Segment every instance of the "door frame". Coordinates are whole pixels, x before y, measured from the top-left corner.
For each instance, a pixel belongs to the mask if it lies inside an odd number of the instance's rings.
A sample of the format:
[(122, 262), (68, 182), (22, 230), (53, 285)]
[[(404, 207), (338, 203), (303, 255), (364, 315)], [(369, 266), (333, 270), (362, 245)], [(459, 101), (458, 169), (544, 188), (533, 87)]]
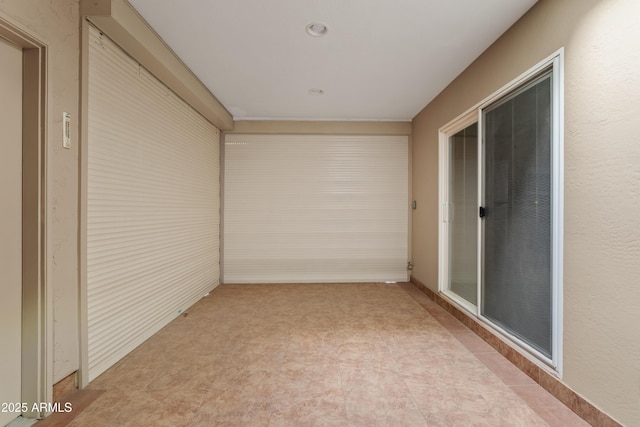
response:
[[(27, 404), (30, 410), (35, 403), (52, 402), (52, 324), (51, 295), (46, 285), (51, 266), (48, 260), (47, 234), (48, 230), (46, 177), (48, 172), (47, 164), (48, 160), (46, 139), (47, 127), (47, 45), (21, 26), (0, 15), (0, 36), (23, 50), (22, 149), (22, 326), (21, 334), (22, 342), (21, 402)], [(44, 411), (29, 411), (21, 413), (24, 418), (41, 418), (47, 415)]]
[[(563, 374), (563, 266), (564, 168), (564, 47), (556, 51), (439, 129), (439, 277), (438, 284), (440, 294), (446, 299), (471, 314), (490, 330), (499, 335), (518, 349), (532, 361), (550, 373), (561, 378)], [(448, 230), (446, 222), (448, 210), (446, 205), (448, 194), (449, 153), (448, 146), (449, 137), (475, 121), (478, 123), (478, 206), (483, 206), (484, 200), (484, 156), (484, 130), (482, 124), (482, 113), (485, 108), (518, 88), (548, 67), (553, 70), (552, 81), (552, 166), (552, 237), (551, 241), (552, 261), (552, 358), (547, 358), (526, 343), (481, 315), (482, 282), (483, 272), (483, 225), (478, 217), (478, 303), (474, 306), (446, 291), (448, 276)]]

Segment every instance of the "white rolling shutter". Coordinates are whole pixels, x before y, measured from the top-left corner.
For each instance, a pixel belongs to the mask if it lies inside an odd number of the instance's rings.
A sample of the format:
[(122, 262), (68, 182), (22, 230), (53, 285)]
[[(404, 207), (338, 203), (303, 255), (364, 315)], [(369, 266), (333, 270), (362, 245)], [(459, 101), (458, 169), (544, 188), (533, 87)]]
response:
[(181, 313), (219, 283), (219, 131), (107, 38), (91, 27), (89, 62), (87, 265), (89, 380), (93, 379)]
[(408, 253), (408, 137), (402, 136), (256, 135), (229, 134), (225, 139), (224, 242), (224, 283), (355, 282), (407, 281)]

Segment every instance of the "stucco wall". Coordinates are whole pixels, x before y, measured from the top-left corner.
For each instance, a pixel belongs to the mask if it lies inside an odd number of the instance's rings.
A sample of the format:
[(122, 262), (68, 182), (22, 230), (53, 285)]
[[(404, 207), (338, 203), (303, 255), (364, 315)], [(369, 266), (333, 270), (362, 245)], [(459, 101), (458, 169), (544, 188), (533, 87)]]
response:
[(438, 129), (509, 81), (561, 47), (565, 47), (565, 123), (564, 306), (563, 382), (614, 418), (626, 425), (640, 425), (640, 331), (637, 312), (640, 296), (640, 145), (635, 118), (640, 112), (640, 28), (637, 24), (640, 13), (640, 2), (632, 0), (541, 0), (413, 120), (413, 193), (419, 208), (414, 211), (412, 241), (415, 278), (437, 290), (438, 228)]
[[(78, 283), (77, 261), (78, 201), (78, 152), (79, 40), (79, 8), (77, 0), (57, 0), (53, 1), (31, 0), (0, 0), (0, 13), (7, 21), (26, 30), (48, 46), (47, 151), (48, 160), (47, 183), (47, 249), (48, 253), (47, 284), (53, 307), (53, 383), (58, 381), (79, 368), (77, 295)], [(73, 147), (69, 150), (62, 147), (62, 112), (71, 113), (72, 123), (71, 131)]]

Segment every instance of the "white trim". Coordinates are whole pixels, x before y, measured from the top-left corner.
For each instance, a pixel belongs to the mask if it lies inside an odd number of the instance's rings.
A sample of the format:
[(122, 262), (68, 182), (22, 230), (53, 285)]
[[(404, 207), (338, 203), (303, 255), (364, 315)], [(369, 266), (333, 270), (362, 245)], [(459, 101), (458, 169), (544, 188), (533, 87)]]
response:
[[(478, 214), (477, 223), (477, 281), (477, 292), (476, 317), (481, 318), (481, 299), (483, 295), (482, 288), (482, 279), (484, 259), (483, 244), (484, 222)], [(477, 182), (478, 208), (484, 205), (484, 180), (479, 178), (485, 176), (485, 170), (484, 166), (485, 162), (484, 151), (484, 142), (482, 137), (484, 130), (482, 123), (482, 111), (479, 107), (476, 111), (478, 123), (478, 178)]]
[(448, 215), (445, 214), (448, 210), (447, 201), (449, 182), (448, 178), (449, 168), (447, 160), (449, 155), (448, 142), (449, 135), (441, 128), (439, 131), (439, 180), (438, 206), (438, 222), (439, 226), (438, 241), (438, 272), (438, 291), (442, 293), (446, 290), (446, 284), (448, 280)]
[(78, 148), (80, 161), (79, 182), (79, 219), (80, 223), (78, 237), (78, 274), (79, 282), (78, 305), (79, 341), (79, 367), (77, 380), (78, 388), (82, 389), (89, 385), (88, 338), (87, 275), (87, 200), (88, 190), (87, 186), (88, 168), (87, 142), (88, 138), (88, 126), (86, 118), (88, 117), (88, 77), (89, 69), (88, 64), (89, 42), (89, 21), (82, 19), (80, 33), (81, 33), (80, 52), (81, 61), (80, 76), (79, 131)]
[(221, 284), (225, 283), (224, 280), (224, 197), (225, 187), (224, 182), (225, 164), (224, 160), (225, 156), (225, 143), (226, 133), (220, 131), (219, 140), (219, 220), (220, 218), (219, 227), (219, 283)]
[(556, 108), (552, 110), (553, 118), (553, 131), (552, 198), (552, 251), (554, 255), (552, 259), (553, 305), (552, 310), (555, 315), (553, 327), (554, 337), (552, 344), (552, 353), (558, 374), (562, 379), (563, 369), (563, 345), (563, 269), (564, 259), (563, 255), (564, 229), (564, 49), (560, 48), (553, 60), (554, 71), (552, 77), (553, 91), (552, 89), (553, 104)]

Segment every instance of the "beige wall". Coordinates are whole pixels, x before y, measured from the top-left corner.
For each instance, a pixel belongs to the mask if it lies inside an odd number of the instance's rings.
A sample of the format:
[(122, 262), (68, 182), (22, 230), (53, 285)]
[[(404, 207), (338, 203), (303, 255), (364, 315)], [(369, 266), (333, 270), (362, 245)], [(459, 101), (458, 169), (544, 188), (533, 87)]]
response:
[[(78, 279), (77, 273), (78, 167), (78, 136), (79, 56), (79, 9), (77, 0), (58, 0), (51, 2), (36, 0), (0, 0), (0, 15), (12, 24), (26, 30), (48, 46), (47, 152), (48, 160), (47, 183), (47, 223), (48, 227), (47, 242), (47, 288), (53, 311), (53, 382), (57, 381), (79, 368), (77, 299)], [(72, 149), (63, 149), (62, 144), (62, 112), (70, 112), (72, 119)]]
[(418, 202), (418, 210), (414, 212), (412, 241), (415, 278), (437, 290), (438, 176), (438, 129), (509, 81), (561, 47), (565, 48), (565, 113), (564, 318), (564, 335), (563, 382), (624, 425), (640, 425), (640, 334), (638, 310), (640, 298), (640, 146), (636, 122), (640, 111), (640, 28), (637, 24), (640, 13), (640, 2), (632, 0), (541, 0), (413, 120), (413, 193)]

